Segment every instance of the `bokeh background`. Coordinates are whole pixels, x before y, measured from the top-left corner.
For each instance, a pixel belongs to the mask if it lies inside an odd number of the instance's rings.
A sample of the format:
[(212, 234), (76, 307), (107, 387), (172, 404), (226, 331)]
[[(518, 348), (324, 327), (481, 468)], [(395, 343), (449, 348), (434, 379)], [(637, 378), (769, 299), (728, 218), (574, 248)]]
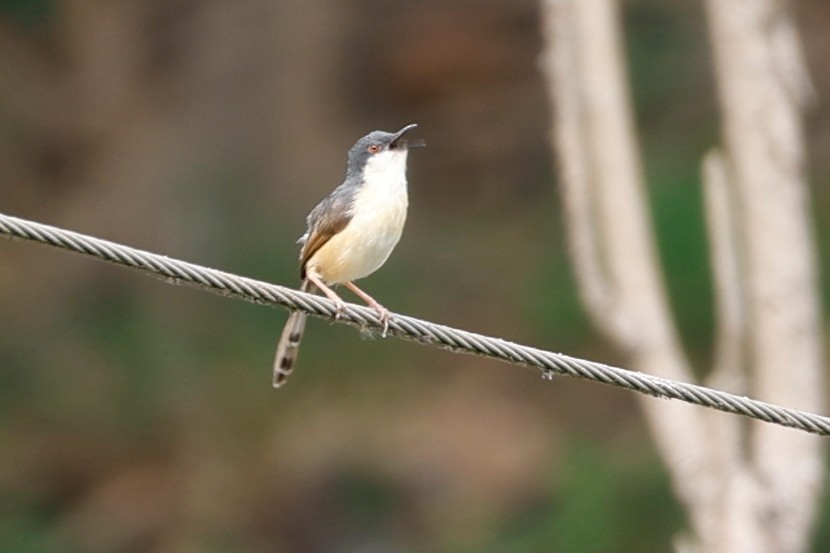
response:
[[(665, 552), (685, 523), (631, 393), (565, 379), (544, 382), (536, 372), (393, 340), (363, 336), (346, 327), (311, 320), (296, 373), (284, 389), (271, 390), (272, 353), (286, 312), (205, 294), (64, 252), (20, 242), (0, 241), (0, 552), (475, 552), (506, 551)], [(342, 179), (346, 149), (365, 132), (416, 122), (429, 147), (410, 155), (410, 213), (403, 239), (385, 267), (362, 284), (391, 310), (613, 364), (622, 361), (591, 330), (579, 306), (566, 256), (546, 94), (538, 66), (541, 41), (538, 2), (527, 0), (380, 1), (256, 0), (1, 0), (0, 7), (0, 185), (2, 211), (268, 281), (297, 285), (297, 244), (306, 213)], [(719, 123), (703, 9), (695, 0), (626, 0), (623, 5), (628, 60), (655, 224), (673, 306), (688, 351), (702, 371), (711, 358), (713, 314), (699, 179), (699, 159), (718, 141)], [(795, 8), (818, 98), (807, 117), (811, 178), (825, 298), (830, 297), (830, 69), (830, 4), (823, 0), (795, 0)], [(813, 550), (830, 551), (830, 499), (826, 501)]]

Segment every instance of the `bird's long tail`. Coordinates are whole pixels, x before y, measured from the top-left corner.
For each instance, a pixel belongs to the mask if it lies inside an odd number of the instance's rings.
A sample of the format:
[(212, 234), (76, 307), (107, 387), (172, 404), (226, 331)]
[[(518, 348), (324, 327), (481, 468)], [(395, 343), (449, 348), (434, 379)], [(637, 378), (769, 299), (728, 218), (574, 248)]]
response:
[[(307, 314), (301, 311), (292, 311), (280, 336), (276, 352), (273, 369), (273, 386), (277, 388), (283, 385), (294, 369), (307, 318)], [(306, 278), (302, 284), (300, 289), (305, 292), (314, 293), (318, 288)]]

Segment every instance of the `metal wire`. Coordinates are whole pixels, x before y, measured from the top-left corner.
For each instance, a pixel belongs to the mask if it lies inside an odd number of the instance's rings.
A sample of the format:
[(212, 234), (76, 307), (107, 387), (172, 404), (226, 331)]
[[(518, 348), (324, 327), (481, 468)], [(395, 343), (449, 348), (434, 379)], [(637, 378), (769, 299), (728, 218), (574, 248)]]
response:
[[(762, 402), (697, 385), (661, 378), (514, 343), (401, 315), (393, 314), (389, 323), (389, 335), (454, 351), (468, 353), (541, 369), (546, 380), (557, 374), (607, 384), (660, 398), (675, 399), (696, 405), (825, 436), (830, 435), (830, 418)], [(237, 297), (260, 304), (282, 306), (366, 329), (380, 330), (382, 326), (374, 310), (349, 303), (338, 317), (334, 303), (326, 298), (212, 269), (85, 235), (18, 218), (0, 214), (0, 235), (33, 241), (96, 257), (103, 260), (151, 273), (169, 282), (190, 284), (218, 294)]]

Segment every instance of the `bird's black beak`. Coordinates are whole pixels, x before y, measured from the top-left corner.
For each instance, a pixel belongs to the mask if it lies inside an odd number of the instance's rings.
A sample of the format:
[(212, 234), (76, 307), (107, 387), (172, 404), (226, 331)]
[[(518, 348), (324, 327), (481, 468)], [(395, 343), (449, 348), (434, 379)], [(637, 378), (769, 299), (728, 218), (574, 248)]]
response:
[(409, 131), (417, 127), (419, 125), (413, 123), (404, 127), (394, 134), (393, 138), (389, 146), (390, 149), (405, 149), (408, 147), (416, 145), (414, 144), (408, 144), (407, 141), (402, 139), (403, 135)]

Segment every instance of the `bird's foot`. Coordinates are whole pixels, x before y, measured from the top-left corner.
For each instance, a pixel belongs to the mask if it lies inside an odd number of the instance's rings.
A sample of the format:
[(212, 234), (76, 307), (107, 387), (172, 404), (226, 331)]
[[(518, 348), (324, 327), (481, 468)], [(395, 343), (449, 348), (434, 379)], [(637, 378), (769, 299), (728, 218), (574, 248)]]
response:
[(383, 325), (382, 336), (384, 339), (387, 335), (389, 326), (389, 322), (391, 318), (390, 312), (385, 308), (379, 304), (377, 304), (373, 306), (378, 314), (379, 322)]
[(333, 300), (335, 305), (335, 312), (334, 319), (339, 320), (346, 308), (346, 304), (342, 300), (338, 299), (337, 300)]
[(351, 282), (345, 282), (344, 284), (358, 296), (366, 302), (368, 306), (374, 309), (378, 315), (379, 321), (382, 325), (382, 337), (386, 337), (388, 330), (391, 315), (389, 311), (381, 305), (374, 299)]

